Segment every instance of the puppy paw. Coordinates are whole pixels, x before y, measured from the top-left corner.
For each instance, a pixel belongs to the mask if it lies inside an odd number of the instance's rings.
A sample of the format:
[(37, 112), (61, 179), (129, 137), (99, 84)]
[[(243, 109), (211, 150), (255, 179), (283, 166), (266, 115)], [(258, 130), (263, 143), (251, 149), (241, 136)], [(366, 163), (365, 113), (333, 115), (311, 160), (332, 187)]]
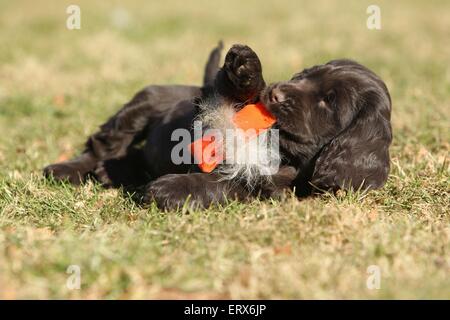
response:
[(263, 83), (261, 62), (255, 52), (249, 47), (245, 45), (236, 44), (229, 50), (225, 58), (224, 69), (229, 79), (238, 90), (255, 90)]
[(191, 198), (190, 190), (185, 183), (186, 182), (183, 175), (169, 174), (159, 178), (147, 185), (145, 192), (143, 201), (145, 204), (149, 204), (153, 202), (161, 209), (168, 210), (175, 210), (187, 206), (190, 208), (199, 207), (199, 203)]
[(82, 183), (85, 177), (69, 162), (64, 162), (62, 163), (52, 164), (44, 168), (43, 171), (44, 176), (48, 178), (53, 177), (57, 181), (67, 181), (74, 185), (78, 185)]

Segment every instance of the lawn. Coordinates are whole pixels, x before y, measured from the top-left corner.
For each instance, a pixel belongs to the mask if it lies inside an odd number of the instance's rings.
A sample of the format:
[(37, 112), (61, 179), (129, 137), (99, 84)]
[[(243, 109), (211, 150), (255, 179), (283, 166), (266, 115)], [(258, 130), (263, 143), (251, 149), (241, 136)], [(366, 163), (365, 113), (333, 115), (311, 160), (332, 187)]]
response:
[[(236, 299), (271, 298), (429, 298), (450, 299), (450, 181), (449, 177), (450, 121), (450, 35), (450, 1), (376, 1), (381, 9), (381, 31), (366, 28), (367, 8), (374, 1), (188, 1), (107, 2), (103, 1), (22, 1), (0, 0), (0, 224), (0, 298), (108, 298), (231, 298)], [(384, 189), (365, 194), (355, 193), (322, 196), (301, 201), (289, 195), (282, 201), (254, 202), (250, 204), (231, 203), (225, 207), (194, 211), (162, 212), (155, 208), (141, 208), (120, 190), (104, 188), (91, 182), (77, 188), (44, 180), (40, 171), (45, 165), (72, 157), (80, 151), (86, 137), (141, 88), (148, 84), (200, 84), (207, 55), (220, 38), (227, 47), (234, 43), (247, 43), (260, 55), (267, 82), (283, 80), (304, 68), (336, 58), (348, 57), (367, 65), (384, 79), (392, 95), (394, 140), (391, 149), (391, 175)], [(81, 30), (67, 30), (66, 7), (74, 2), (81, 7)], [(369, 267), (379, 271), (379, 290), (367, 285)], [(80, 289), (73, 281), (80, 271)]]

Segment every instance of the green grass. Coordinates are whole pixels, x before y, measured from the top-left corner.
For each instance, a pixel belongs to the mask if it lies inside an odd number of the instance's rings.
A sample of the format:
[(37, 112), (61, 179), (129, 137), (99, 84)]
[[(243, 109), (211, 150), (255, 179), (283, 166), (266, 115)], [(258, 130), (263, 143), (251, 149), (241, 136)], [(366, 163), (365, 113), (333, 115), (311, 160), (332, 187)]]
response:
[[(372, 32), (366, 28), (366, 9), (373, 1), (274, 1), (263, 4), (259, 1), (172, 1), (140, 3), (132, 1), (120, 6), (98, 1), (79, 1), (82, 13), (82, 30), (70, 31), (65, 28), (66, 8), (72, 1), (0, 1), (0, 208), (0, 298), (381, 298), (450, 298), (450, 245), (449, 148), (450, 72), (448, 66), (450, 47), (448, 40), (450, 2), (446, 1), (379, 1), (382, 15), (382, 30)], [(150, 83), (176, 83), (199, 84), (208, 52), (222, 38), (227, 46), (237, 42), (249, 44), (259, 53), (267, 81), (283, 80), (305, 67), (343, 56), (355, 59), (375, 70), (386, 82), (392, 94), (394, 139), (391, 150), (392, 168), (388, 183), (382, 190), (365, 194), (349, 193), (300, 201), (290, 196), (279, 202), (230, 203), (227, 207), (199, 211), (162, 213), (155, 208), (142, 209), (119, 190), (106, 190), (92, 182), (78, 188), (43, 180), (40, 171), (44, 165), (78, 154), (86, 137), (143, 86)], [(81, 269), (81, 290), (69, 290), (66, 285), (68, 265), (78, 265)], [(369, 290), (366, 285), (367, 268), (375, 264), (381, 269), (381, 289)], [(129, 17), (128, 24), (113, 22), (117, 15)]]

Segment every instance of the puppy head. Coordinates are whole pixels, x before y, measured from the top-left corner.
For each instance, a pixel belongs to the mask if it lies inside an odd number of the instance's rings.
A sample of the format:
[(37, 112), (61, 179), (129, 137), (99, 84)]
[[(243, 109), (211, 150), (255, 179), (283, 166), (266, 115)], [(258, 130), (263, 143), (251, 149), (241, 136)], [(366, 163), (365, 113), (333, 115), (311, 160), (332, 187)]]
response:
[(284, 150), (291, 162), (304, 166), (315, 160), (311, 181), (317, 188), (334, 189), (349, 187), (378, 187), (384, 184), (389, 170), (389, 159), (388, 148), (392, 138), (390, 123), (391, 102), (387, 88), (380, 78), (368, 69), (355, 62), (348, 60), (335, 60), (324, 65), (312, 67), (294, 75), (290, 81), (282, 82), (271, 85), (261, 94), (261, 100), (277, 118), (277, 125), (280, 131), (280, 147)]

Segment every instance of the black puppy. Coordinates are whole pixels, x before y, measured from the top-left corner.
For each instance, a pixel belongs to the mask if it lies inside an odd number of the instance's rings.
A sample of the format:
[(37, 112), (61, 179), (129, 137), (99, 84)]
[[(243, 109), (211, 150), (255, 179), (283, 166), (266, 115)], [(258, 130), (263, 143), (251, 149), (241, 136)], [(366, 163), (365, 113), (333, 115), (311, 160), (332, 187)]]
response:
[[(89, 137), (84, 152), (73, 160), (48, 166), (43, 170), (46, 176), (52, 175), (57, 179), (67, 179), (76, 185), (91, 174), (105, 185), (147, 184), (144, 197), (145, 202), (155, 201), (162, 208), (174, 208), (180, 206), (189, 198), (191, 205), (207, 206), (213, 203), (223, 203), (229, 198), (244, 200), (254, 197), (276, 197), (286, 189), (295, 188), (299, 196), (308, 195), (315, 191), (346, 189), (372, 189), (384, 186), (389, 172), (389, 148), (392, 138), (390, 121), (391, 101), (387, 88), (381, 79), (371, 71), (357, 63), (349, 60), (334, 60), (324, 65), (316, 66), (298, 73), (289, 81), (276, 83), (266, 87), (259, 58), (248, 46), (234, 45), (227, 53), (223, 67), (218, 69), (222, 44), (211, 52), (206, 69), (203, 87), (187, 86), (150, 86), (141, 91), (115, 115), (100, 127), (100, 131)], [(178, 128), (192, 129), (192, 124), (200, 112), (199, 103), (205, 100), (214, 100), (216, 105), (227, 104), (238, 108), (247, 103), (260, 101), (278, 118), (274, 128), (279, 129), (279, 146), (282, 160), (278, 172), (250, 188), (243, 179), (223, 179), (220, 170), (202, 174), (196, 165), (183, 164), (175, 165), (171, 158), (171, 151), (177, 142), (171, 140), (172, 132)], [(141, 140), (146, 142), (142, 150), (135, 147)]]

